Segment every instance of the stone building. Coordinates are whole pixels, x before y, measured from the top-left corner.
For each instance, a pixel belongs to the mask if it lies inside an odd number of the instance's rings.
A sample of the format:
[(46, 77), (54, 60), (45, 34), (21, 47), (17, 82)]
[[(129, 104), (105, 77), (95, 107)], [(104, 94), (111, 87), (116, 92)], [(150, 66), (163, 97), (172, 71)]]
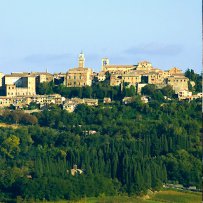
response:
[(145, 75), (148, 77), (148, 83), (151, 84), (156, 84), (154, 85), (158, 84), (162, 84), (164, 80), (164, 76), (163, 72), (159, 72), (151, 71), (153, 72), (149, 72), (149, 73)]
[(142, 61), (140, 62), (139, 62), (136, 68), (136, 70), (142, 70), (149, 71), (153, 68), (151, 63), (147, 61)]
[(135, 71), (129, 71), (131, 72), (124, 73), (122, 76), (122, 81), (130, 84), (131, 85), (135, 85), (136, 83), (140, 83), (141, 81), (141, 75), (139, 74)]
[(111, 86), (117, 86), (124, 82), (126, 82), (130, 84), (131, 85), (135, 85), (137, 86), (137, 90), (138, 94), (141, 90), (142, 86), (142, 84), (153, 84), (157, 86), (157, 88), (161, 88), (167, 85), (173, 86), (172, 87), (177, 94), (179, 91), (188, 90), (188, 85), (189, 79), (185, 77), (183, 72), (178, 68), (174, 67), (169, 70), (165, 71), (153, 67), (151, 63), (147, 61), (141, 61), (143, 62), (139, 62), (137, 66), (135, 66), (134, 70), (123, 71), (119, 71), (111, 72), (110, 83)]
[(63, 109), (67, 110), (69, 112), (73, 112), (77, 106), (77, 105), (82, 104), (89, 106), (96, 106), (94, 107), (98, 106), (98, 99), (84, 98), (83, 99), (79, 98), (75, 97), (77, 98), (66, 99), (64, 103), (63, 104)]
[(35, 95), (28, 98), (29, 103), (33, 102), (39, 104), (40, 104), (40, 106), (48, 105), (53, 104), (59, 105), (63, 103), (65, 100), (66, 99), (59, 94), (52, 94), (50, 95)]
[(92, 84), (92, 70), (89, 68), (82, 68), (78, 67), (78, 68), (69, 69), (69, 70), (66, 76), (66, 84), (67, 82), (66, 86), (69, 87), (76, 87), (91, 86)]
[(136, 84), (141, 82), (141, 74), (138, 74), (136, 70), (130, 70), (132, 71), (121, 73), (111, 74), (110, 81), (110, 85), (113, 86), (117, 86), (124, 82), (125, 83), (129, 83), (129, 85), (133, 85), (135, 86)]
[(53, 80), (55, 85), (57, 85), (61, 84), (66, 85), (66, 73), (60, 73), (62, 72), (58, 73), (54, 73), (53, 76)]
[(110, 86), (119, 86), (122, 82), (122, 78), (121, 74), (112, 74), (110, 77)]
[(85, 58), (83, 53), (80, 53), (78, 61), (78, 65), (80, 65), (76, 68), (69, 69), (69, 70), (66, 75), (66, 86), (69, 87), (76, 87), (91, 86), (92, 84), (92, 75), (93, 73), (91, 68), (85, 68)]
[(107, 58), (102, 58), (102, 69), (101, 67), (102, 71), (106, 72), (105, 67), (109, 65), (109, 59)]
[(172, 75), (168, 77), (165, 80), (166, 84), (172, 86), (172, 87), (175, 92), (176, 93), (177, 93), (184, 90), (188, 90), (188, 85), (189, 79), (183, 75)]
[(36, 83), (37, 85), (44, 82), (49, 82), (53, 81), (53, 75), (51, 73), (45, 72), (35, 72), (30, 74), (34, 75), (36, 78)]
[(183, 70), (178, 69), (180, 68), (174, 67), (172, 68), (171, 69), (166, 71), (166, 74), (167, 72), (168, 76), (175, 75), (183, 75), (185, 74), (181, 71)]
[(114, 73), (118, 71), (128, 72), (129, 71), (135, 69), (135, 66), (133, 65), (108, 65), (104, 67), (103, 70), (103, 71), (111, 73)]
[(28, 106), (31, 102), (33, 102), (40, 105), (40, 107), (47, 105), (54, 104), (58, 105), (62, 104), (65, 100), (65, 98), (58, 94), (53, 94), (51, 95), (40, 95), (22, 96), (0, 96), (0, 106), (1, 108), (5, 107), (9, 107), (11, 104), (15, 106), (16, 108)]
[(7, 107), (8, 107), (12, 104), (14, 103), (14, 97), (12, 97), (0, 96), (0, 108)]
[(36, 89), (35, 76), (25, 73), (12, 73), (9, 75), (5, 75), (3, 78), (2, 83), (3, 83), (2, 85), (5, 91), (5, 96), (13, 97), (18, 96), (25, 96), (36, 95)]
[(180, 91), (179, 90), (178, 95), (179, 100), (188, 98), (188, 99), (192, 97), (192, 92), (191, 92), (187, 90), (182, 90), (184, 91)]
[(114, 73), (118, 71), (127, 72), (136, 68), (135, 67), (134, 65), (112, 65), (109, 63), (109, 59), (107, 58), (103, 58), (102, 61), (102, 71), (105, 72)]

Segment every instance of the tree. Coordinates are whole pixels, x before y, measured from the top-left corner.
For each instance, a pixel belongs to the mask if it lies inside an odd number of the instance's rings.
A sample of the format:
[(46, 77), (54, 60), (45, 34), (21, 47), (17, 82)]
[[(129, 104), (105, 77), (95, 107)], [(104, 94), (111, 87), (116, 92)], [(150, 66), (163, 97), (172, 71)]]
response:
[(175, 95), (175, 91), (173, 90), (172, 86), (168, 85), (164, 87), (161, 89), (161, 91), (163, 95), (168, 97), (171, 98)]
[(141, 91), (142, 96), (143, 95), (146, 95), (151, 96), (155, 94), (156, 89), (155, 85), (151, 84), (147, 84), (149, 85), (144, 86)]
[(85, 98), (91, 98), (92, 94), (92, 87), (86, 86), (87, 87), (83, 87), (82, 90), (82, 97)]
[(27, 125), (34, 125), (38, 123), (38, 120), (36, 116), (28, 114), (24, 114), (21, 119), (21, 123)]
[(48, 94), (46, 95), (53, 94), (54, 93), (53, 89), (54, 85), (53, 81), (49, 82), (44, 82), (37, 85), (36, 90), (37, 94), (43, 95)]
[[(191, 82), (192, 81), (196, 82), (195, 83), (194, 90), (194, 92), (202, 92), (202, 75), (200, 75), (196, 73), (195, 73), (193, 69), (187, 69), (185, 73), (185, 76), (189, 78)], [(188, 87), (191, 89), (191, 86)]]
[(17, 155), (20, 151), (20, 146), (19, 148), (20, 142), (20, 141), (19, 137), (15, 136), (16, 135), (11, 135), (2, 142), (1, 148), (0, 148), (2, 153), (10, 158), (14, 158), (14, 156), (18, 156)]

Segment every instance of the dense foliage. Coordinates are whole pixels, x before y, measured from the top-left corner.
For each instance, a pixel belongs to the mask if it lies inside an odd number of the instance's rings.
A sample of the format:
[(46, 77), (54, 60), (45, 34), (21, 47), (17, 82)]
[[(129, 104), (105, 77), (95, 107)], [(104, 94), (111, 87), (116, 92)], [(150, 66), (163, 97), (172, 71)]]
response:
[[(127, 105), (123, 105), (118, 102), (110, 105), (101, 105), (98, 107), (89, 107), (82, 105), (78, 105), (77, 109), (72, 114), (58, 108), (37, 113), (24, 120), (15, 111), (11, 113), (5, 111), (0, 118), (1, 122), (16, 123), (15, 119), (24, 126), (17, 129), (0, 128), (0, 199), (4, 201), (21, 196), (24, 199), (45, 199), (49, 200), (64, 199), (73, 199), (88, 196), (97, 196), (101, 194), (112, 195), (119, 193), (138, 194), (143, 193), (150, 188), (154, 190), (158, 189), (168, 180), (181, 183), (186, 186), (194, 185), (201, 189), (201, 144), (200, 140), (201, 122), (201, 102), (197, 100), (192, 102), (174, 100), (165, 102), (152, 100), (149, 104), (143, 104), (138, 97), (132, 104)], [(80, 175), (72, 176), (70, 171), (75, 163), (85, 172)], [(28, 122), (30, 118), (33, 122)]]
[(196, 93), (202, 92), (202, 75), (200, 74), (195, 73), (193, 69), (188, 69), (187, 71), (186, 69), (185, 76), (189, 78), (189, 80), (195, 82), (195, 86), (193, 88), (192, 86), (189, 82), (189, 86), (190, 90)]

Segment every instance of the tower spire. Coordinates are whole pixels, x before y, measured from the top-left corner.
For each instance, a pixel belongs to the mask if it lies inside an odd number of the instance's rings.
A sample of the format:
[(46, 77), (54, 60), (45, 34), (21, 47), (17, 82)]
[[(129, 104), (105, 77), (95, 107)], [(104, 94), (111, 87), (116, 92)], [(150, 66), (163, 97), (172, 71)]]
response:
[(84, 68), (85, 64), (85, 57), (83, 52), (81, 51), (80, 55), (79, 53), (78, 63), (79, 67)]

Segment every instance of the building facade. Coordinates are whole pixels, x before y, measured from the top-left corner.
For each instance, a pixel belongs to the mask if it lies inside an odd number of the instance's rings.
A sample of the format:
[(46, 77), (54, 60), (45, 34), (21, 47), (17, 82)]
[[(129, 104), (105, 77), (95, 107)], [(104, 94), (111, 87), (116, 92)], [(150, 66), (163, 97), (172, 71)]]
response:
[(188, 85), (189, 79), (187, 77), (179, 75), (172, 75), (168, 77), (167, 77), (165, 81), (166, 81), (166, 84), (172, 86), (172, 87), (175, 92), (176, 93), (177, 93), (184, 90), (188, 90)]
[(18, 96), (27, 96), (36, 95), (36, 84), (35, 77), (30, 75), (26, 73), (12, 73), (12, 74), (4, 76), (2, 82), (3, 80), (3, 84), (2, 85), (5, 91), (5, 96), (13, 97)]
[(66, 75), (66, 86), (69, 87), (76, 87), (91, 86), (92, 84), (92, 77), (93, 73), (91, 68), (85, 68), (85, 58), (83, 53), (80, 53), (78, 60), (78, 66), (80, 67), (69, 69), (69, 70)]
[(118, 71), (127, 72), (136, 68), (135, 67), (134, 65), (112, 65), (109, 63), (109, 59), (107, 58), (103, 58), (102, 61), (102, 71), (105, 72), (114, 73)]

